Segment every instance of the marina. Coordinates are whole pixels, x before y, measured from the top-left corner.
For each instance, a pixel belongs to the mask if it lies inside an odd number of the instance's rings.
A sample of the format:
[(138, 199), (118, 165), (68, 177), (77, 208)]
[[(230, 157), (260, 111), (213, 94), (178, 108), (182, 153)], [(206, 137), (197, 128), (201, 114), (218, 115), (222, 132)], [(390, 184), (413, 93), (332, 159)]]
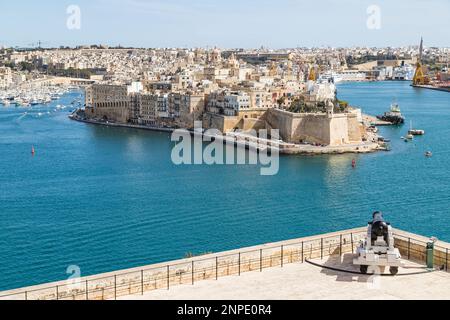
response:
[[(0, 104), (4, 107), (14, 106), (19, 107), (27, 107), (41, 105), (45, 104), (49, 104), (53, 101), (57, 101), (67, 92), (80, 89), (78, 87), (68, 86), (36, 86), (30, 85), (28, 86), (5, 90), (0, 90)], [(77, 101), (81, 104), (81, 99)]]

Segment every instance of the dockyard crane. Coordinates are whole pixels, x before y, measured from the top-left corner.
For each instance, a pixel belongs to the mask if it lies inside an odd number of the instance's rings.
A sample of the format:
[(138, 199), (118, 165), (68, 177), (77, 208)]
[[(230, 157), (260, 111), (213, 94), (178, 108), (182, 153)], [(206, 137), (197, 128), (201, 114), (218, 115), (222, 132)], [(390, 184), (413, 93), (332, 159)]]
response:
[(312, 66), (310, 69), (308, 79), (308, 81), (313, 81), (314, 83), (317, 79), (316, 71), (315, 70), (315, 66)]
[(416, 67), (416, 71), (413, 80), (413, 85), (424, 85), (429, 84), (429, 79), (425, 74), (423, 64), (423, 37), (421, 40), (419, 51), (419, 56)]

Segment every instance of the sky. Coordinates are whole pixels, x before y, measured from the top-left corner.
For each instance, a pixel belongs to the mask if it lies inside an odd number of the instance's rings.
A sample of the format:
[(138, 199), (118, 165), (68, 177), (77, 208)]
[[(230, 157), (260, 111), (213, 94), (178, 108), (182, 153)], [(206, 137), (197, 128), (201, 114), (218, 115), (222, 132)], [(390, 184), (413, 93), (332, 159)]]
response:
[[(12, 1), (2, 0), (0, 4), (0, 45), (24, 47), (42, 41), (43, 47), (70, 46), (93, 44), (100, 44), (142, 47), (192, 47), (257, 48), (262, 46), (270, 48), (314, 47), (393, 46), (418, 45), (422, 35), (426, 46), (450, 47), (450, 0), (256, 0), (69, 0), (18, 0)], [(74, 5), (79, 8), (80, 16), (74, 11), (67, 12)]]

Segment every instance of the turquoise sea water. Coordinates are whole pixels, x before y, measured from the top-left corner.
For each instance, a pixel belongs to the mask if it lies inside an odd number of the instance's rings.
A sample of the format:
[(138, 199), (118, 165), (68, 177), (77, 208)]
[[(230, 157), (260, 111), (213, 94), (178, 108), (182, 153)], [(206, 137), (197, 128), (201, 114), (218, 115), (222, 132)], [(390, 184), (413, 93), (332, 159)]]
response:
[[(410, 126), (382, 128), (380, 134), (392, 140), (392, 152), (366, 155), (305, 156), (283, 156), (277, 176), (260, 176), (260, 168), (251, 166), (176, 166), (171, 163), (170, 155), (173, 145), (168, 134), (127, 129), (102, 127), (73, 122), (67, 118), (68, 110), (56, 110), (55, 104), (69, 105), (78, 94), (72, 93), (50, 106), (30, 109), (0, 107), (0, 290), (66, 279), (66, 268), (71, 265), (79, 265), (83, 276), (181, 258), (188, 252), (198, 253), (213, 252), (362, 226), (366, 224), (374, 210), (382, 210), (395, 227), (450, 241), (449, 213), (450, 191), (450, 93), (413, 89), (405, 82), (340, 84), (339, 97), (371, 114), (380, 114), (388, 109), (395, 96), (408, 120), (413, 120), (415, 127), (426, 130), (426, 135), (407, 144), (400, 139)], [(424, 153), (429, 150), (435, 155), (426, 159)], [(357, 168), (352, 170), (351, 161), (357, 159)], [(36, 148), (36, 156), (31, 156), (31, 146)]]

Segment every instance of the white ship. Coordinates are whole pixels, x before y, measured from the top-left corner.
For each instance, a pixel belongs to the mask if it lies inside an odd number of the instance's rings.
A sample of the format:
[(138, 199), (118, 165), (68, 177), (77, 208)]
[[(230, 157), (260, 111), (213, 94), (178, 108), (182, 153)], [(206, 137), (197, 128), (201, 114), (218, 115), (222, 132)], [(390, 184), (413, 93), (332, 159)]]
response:
[(330, 82), (334, 83), (338, 83), (343, 81), (343, 79), (339, 74), (332, 72), (328, 72), (321, 75), (320, 76), (318, 81), (320, 82), (318, 83), (330, 83)]
[(415, 69), (413, 66), (409, 65), (404, 65), (394, 69), (393, 76), (393, 80), (410, 81), (412, 81), (414, 77)]

